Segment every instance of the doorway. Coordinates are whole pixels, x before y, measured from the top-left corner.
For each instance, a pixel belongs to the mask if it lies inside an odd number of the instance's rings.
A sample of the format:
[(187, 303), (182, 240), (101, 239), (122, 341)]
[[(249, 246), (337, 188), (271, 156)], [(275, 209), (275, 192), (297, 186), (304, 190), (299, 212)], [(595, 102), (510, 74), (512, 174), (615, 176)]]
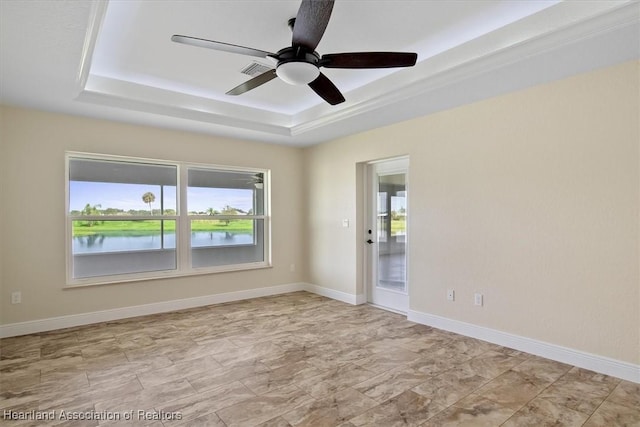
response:
[(365, 233), (365, 238), (367, 249), (367, 299), (369, 303), (397, 312), (407, 313), (409, 306), (409, 298), (407, 274), (407, 256), (408, 230), (407, 226), (409, 213), (408, 198), (408, 158), (400, 158), (367, 164), (367, 223)]

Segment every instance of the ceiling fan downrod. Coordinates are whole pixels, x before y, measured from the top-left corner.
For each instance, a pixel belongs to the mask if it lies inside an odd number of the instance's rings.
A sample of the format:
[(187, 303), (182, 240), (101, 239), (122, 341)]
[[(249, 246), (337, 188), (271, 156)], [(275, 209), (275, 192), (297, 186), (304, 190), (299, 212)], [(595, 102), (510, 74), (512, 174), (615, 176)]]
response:
[(333, 8), (334, 0), (303, 0), (296, 16), (289, 19), (287, 23), (293, 33), (291, 46), (282, 49), (275, 53), (222, 42), (181, 35), (172, 35), (172, 41), (227, 52), (263, 58), (274, 58), (277, 62), (276, 70), (271, 69), (239, 85), (226, 93), (230, 95), (240, 95), (256, 88), (278, 77), (287, 83), (294, 85), (307, 85), (318, 95), (332, 106), (346, 101), (339, 89), (321, 72), (319, 68), (366, 69), (408, 67), (415, 65), (417, 58), (417, 53), (391, 52), (359, 52), (326, 54), (321, 56), (315, 51), (327, 27)]

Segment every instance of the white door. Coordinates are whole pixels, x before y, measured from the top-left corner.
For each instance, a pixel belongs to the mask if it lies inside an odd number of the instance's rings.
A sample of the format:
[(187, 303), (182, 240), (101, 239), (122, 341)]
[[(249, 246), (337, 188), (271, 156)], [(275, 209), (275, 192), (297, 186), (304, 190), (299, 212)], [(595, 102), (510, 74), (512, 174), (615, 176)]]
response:
[(370, 303), (385, 308), (404, 313), (408, 312), (409, 302), (407, 275), (407, 246), (408, 192), (408, 158), (403, 158), (368, 164), (368, 225), (365, 231), (368, 259), (367, 277), (368, 285), (367, 299)]

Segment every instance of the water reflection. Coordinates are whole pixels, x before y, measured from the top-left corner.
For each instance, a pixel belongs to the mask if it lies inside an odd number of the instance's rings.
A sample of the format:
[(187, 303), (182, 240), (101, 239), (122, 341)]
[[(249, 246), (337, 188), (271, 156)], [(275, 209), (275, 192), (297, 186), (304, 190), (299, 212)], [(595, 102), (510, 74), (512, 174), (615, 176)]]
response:
[(106, 236), (102, 234), (92, 234), (94, 235), (80, 236), (74, 237), (74, 247), (77, 239), (78, 244), (83, 247), (90, 248), (96, 245), (101, 246), (103, 243)]
[[(130, 235), (95, 234), (83, 236), (75, 236), (73, 239), (73, 254), (109, 252), (141, 250), (176, 249), (175, 236), (175, 232), (170, 233), (165, 233), (162, 240), (160, 233), (140, 236)], [(254, 237), (252, 233), (237, 233), (225, 231), (203, 231), (203, 232), (191, 232), (191, 247), (204, 247), (254, 244)]]

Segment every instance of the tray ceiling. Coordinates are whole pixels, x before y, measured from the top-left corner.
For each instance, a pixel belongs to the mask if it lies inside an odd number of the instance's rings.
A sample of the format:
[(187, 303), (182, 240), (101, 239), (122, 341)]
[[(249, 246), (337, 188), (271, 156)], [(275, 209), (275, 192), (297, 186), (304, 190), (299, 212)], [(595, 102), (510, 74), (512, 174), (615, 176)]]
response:
[(306, 86), (291, 86), (277, 79), (239, 96), (228, 96), (225, 92), (252, 77), (240, 72), (252, 64), (275, 67), (270, 60), (205, 49), (171, 42), (172, 34), (182, 34), (275, 52), (291, 44), (291, 32), (286, 22), (296, 14), (300, 1), (127, 1), (4, 1), (0, 2), (1, 27), (0, 102), (102, 118), (286, 144), (307, 145), (422, 115), (596, 68), (639, 57), (639, 3), (635, 1), (401, 1), (337, 0), (327, 29), (318, 47), (319, 54), (359, 51), (403, 51), (419, 53), (417, 66), (405, 69), (365, 70), (322, 69), (344, 94), (347, 101), (334, 107), (327, 104)]

